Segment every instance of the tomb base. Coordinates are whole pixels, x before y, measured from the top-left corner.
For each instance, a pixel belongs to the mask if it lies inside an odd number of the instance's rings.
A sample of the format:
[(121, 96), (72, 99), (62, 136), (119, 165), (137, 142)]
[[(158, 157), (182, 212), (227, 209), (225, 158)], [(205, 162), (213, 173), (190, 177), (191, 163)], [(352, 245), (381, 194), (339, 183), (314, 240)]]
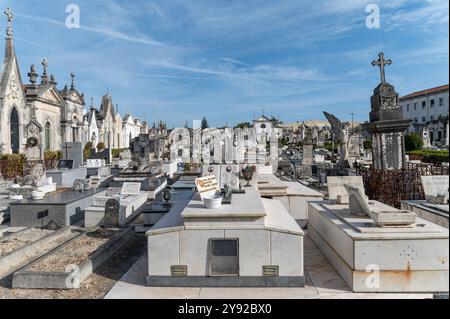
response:
[[(449, 292), (449, 248), (448, 244), (449, 234), (448, 230), (417, 217), (417, 226), (413, 228), (380, 228), (368, 217), (351, 216), (347, 205), (339, 205), (328, 202), (310, 202), (309, 207), (309, 236), (320, 249), (334, 267), (354, 292), (395, 292), (402, 293), (425, 292)], [(376, 205), (387, 206), (376, 201)]]

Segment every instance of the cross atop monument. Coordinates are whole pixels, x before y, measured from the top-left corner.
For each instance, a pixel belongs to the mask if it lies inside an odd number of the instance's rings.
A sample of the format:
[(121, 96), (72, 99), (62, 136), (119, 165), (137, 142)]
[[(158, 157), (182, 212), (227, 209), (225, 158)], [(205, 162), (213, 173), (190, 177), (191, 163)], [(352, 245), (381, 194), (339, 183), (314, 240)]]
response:
[(7, 16), (8, 24), (6, 31), (7, 36), (8, 38), (12, 38), (13, 32), (12, 27), (12, 23), (14, 19), (14, 15), (11, 9), (10, 8), (6, 8), (8, 9), (4, 11), (4, 14)]
[(12, 8), (6, 8), (8, 9), (4, 11), (4, 14), (7, 16), (9, 24), (11, 24), (14, 20), (14, 15), (11, 9)]
[(71, 89), (74, 90), (75, 88), (74, 80), (75, 78), (75, 74), (73, 73), (70, 74), (71, 80)]
[(379, 56), (379, 59), (371, 62), (372, 66), (379, 66), (380, 68), (381, 83), (383, 84), (386, 83), (385, 80), (385, 65), (390, 65), (392, 64), (392, 60), (388, 59), (389, 60), (385, 60), (383, 51), (382, 53), (381, 51), (378, 56)]

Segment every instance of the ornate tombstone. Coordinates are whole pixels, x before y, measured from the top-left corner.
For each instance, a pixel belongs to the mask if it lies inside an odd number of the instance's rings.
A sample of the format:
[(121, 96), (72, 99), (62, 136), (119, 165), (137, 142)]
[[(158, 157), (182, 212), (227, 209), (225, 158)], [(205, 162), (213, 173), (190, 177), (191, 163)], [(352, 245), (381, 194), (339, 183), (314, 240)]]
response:
[(114, 228), (119, 227), (119, 222), (120, 202), (116, 199), (108, 199), (110, 200), (106, 201), (105, 207), (104, 226), (106, 228)]
[(364, 124), (364, 128), (371, 134), (373, 146), (373, 163), (375, 169), (386, 170), (399, 170), (403, 168), (405, 163), (405, 146), (404, 137), (405, 133), (413, 120), (404, 119), (399, 104), (399, 95), (395, 90), (394, 86), (385, 81), (385, 65), (390, 65), (393, 61), (384, 59), (384, 54), (381, 52), (377, 61), (373, 61), (372, 66), (380, 66), (381, 82), (374, 91), (371, 102), (370, 123)]

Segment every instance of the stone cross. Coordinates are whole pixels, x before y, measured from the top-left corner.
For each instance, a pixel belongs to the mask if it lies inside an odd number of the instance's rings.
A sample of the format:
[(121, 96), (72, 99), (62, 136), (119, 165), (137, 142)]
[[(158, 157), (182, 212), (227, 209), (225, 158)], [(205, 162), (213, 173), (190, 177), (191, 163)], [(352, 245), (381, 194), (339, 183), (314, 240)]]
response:
[(72, 147), (67, 144), (69, 143), (65, 143), (65, 146), (64, 144), (63, 149), (65, 149), (65, 153), (66, 157), (65, 159), (68, 159), (68, 150), (72, 148)]
[(44, 58), (42, 62), (43, 68), (44, 66), (44, 70), (43, 74), (46, 75), (47, 73), (48, 64), (48, 60)]
[(12, 38), (13, 32), (12, 27), (12, 23), (14, 19), (14, 16), (12, 11), (9, 7), (4, 13), (7, 17), (8, 21), (8, 25), (6, 31), (7, 36), (8, 38)]
[(380, 68), (381, 83), (384, 84), (385, 82), (385, 65), (390, 65), (392, 64), (392, 60), (388, 59), (389, 60), (385, 60), (383, 51), (378, 54), (379, 58), (378, 60), (374, 60), (371, 64), (373, 65), (371, 66), (379, 66)]

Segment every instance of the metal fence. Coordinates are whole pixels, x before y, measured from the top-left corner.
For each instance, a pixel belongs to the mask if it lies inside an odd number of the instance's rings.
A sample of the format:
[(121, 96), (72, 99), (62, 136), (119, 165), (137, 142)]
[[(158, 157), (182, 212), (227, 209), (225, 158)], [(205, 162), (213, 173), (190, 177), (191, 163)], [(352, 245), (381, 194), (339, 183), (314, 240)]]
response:
[(370, 165), (370, 167), (359, 165), (357, 167), (357, 174), (362, 176), (364, 182), (365, 192), (370, 199), (379, 201), (397, 208), (401, 207), (401, 201), (408, 200), (423, 200), (425, 197), (421, 181), (421, 176), (430, 175), (448, 175), (448, 167), (436, 166), (429, 164), (418, 164), (408, 163), (404, 169), (394, 171), (373, 169)]

